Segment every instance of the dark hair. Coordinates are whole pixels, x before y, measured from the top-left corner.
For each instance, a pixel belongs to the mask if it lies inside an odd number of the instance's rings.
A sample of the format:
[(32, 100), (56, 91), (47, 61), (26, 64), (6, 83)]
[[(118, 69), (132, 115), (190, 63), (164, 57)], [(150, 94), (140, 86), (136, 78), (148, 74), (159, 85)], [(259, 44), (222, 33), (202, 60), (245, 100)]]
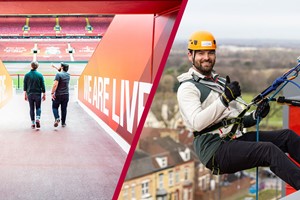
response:
[(32, 61), (31, 64), (31, 68), (33, 69), (37, 69), (39, 65), (37, 61)]
[(69, 65), (65, 63), (61, 63), (61, 67), (63, 68), (63, 71), (67, 72), (69, 68)]

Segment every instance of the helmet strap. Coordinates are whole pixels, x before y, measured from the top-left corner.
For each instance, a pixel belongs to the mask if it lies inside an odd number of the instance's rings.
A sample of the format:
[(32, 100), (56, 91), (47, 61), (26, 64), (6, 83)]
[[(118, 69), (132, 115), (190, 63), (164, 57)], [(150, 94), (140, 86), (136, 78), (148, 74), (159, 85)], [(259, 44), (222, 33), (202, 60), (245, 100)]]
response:
[(192, 63), (194, 67), (195, 61), (195, 50), (193, 50), (192, 53)]

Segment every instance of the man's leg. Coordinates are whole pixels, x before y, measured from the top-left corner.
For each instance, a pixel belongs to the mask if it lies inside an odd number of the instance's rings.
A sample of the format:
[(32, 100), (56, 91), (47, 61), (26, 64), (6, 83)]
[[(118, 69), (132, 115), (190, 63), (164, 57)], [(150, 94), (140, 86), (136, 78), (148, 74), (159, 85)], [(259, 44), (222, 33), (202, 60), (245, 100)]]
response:
[(41, 108), (41, 94), (35, 94), (35, 98), (36, 114), (36, 124), (37, 128), (40, 128), (40, 124)]
[[(290, 156), (296, 161), (300, 164), (300, 136), (299, 136), (293, 131), (289, 129), (281, 129), (283, 130), (269, 131), (260, 131), (259, 133), (259, 137), (260, 141), (264, 141), (271, 142), (281, 149), (284, 153), (289, 153)], [(252, 141), (256, 141), (256, 132), (249, 132), (237, 140)]]
[(62, 121), (62, 125), (66, 125), (65, 121), (66, 123), (67, 108), (68, 103), (69, 99), (69, 95), (62, 95), (61, 104), (61, 114), (62, 118), (61, 116)]
[(36, 113), (36, 118), (39, 119), (40, 119), (41, 113), (41, 96), (42, 95), (39, 94), (35, 95), (35, 99)]
[(33, 100), (31, 93), (29, 96), (28, 94), (28, 99), (30, 110), (30, 116), (32, 124), (32, 128), (35, 128), (35, 120), (34, 105), (34, 98)]
[(54, 127), (57, 127), (59, 122), (60, 122), (60, 118), (58, 110), (59, 106), (59, 97), (58, 98), (57, 96), (55, 100), (52, 100), (52, 109), (54, 117), (55, 118)]
[(300, 168), (288, 158), (284, 152), (274, 144), (270, 142), (259, 142), (247, 141), (231, 140), (233, 141), (224, 142), (217, 151), (215, 155), (215, 160), (214, 160), (216, 167), (219, 167), (220, 171), (224, 173), (233, 173), (238, 171), (260, 166), (269, 166), (272, 171), (279, 177), (293, 187), (298, 190), (300, 189)]

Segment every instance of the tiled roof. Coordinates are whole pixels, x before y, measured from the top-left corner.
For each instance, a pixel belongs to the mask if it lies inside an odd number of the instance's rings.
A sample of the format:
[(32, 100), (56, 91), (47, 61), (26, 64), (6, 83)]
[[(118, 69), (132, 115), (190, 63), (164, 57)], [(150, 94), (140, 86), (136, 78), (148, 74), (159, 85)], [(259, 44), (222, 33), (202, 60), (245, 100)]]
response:
[[(186, 150), (188, 147), (191, 151), (191, 159), (195, 160), (195, 156), (193, 152), (193, 149), (189, 148), (187, 144), (182, 144), (184, 143), (177, 142), (170, 136), (160, 137), (160, 131), (165, 131), (166, 133), (167, 129), (152, 129), (152, 130), (148, 128), (145, 136), (140, 138), (139, 145), (139, 149), (136, 149), (127, 174), (126, 179), (127, 180), (146, 175), (160, 170), (161, 168), (157, 162), (156, 158), (163, 158), (163, 157), (167, 158), (167, 164), (166, 168), (174, 166), (180, 165), (186, 162), (182, 158), (179, 153)], [(145, 133), (143, 129), (142, 135)]]
[(151, 156), (142, 150), (136, 149), (134, 154), (129, 168), (125, 179), (128, 180), (145, 175), (149, 174), (155, 171), (156, 170), (152, 162)]

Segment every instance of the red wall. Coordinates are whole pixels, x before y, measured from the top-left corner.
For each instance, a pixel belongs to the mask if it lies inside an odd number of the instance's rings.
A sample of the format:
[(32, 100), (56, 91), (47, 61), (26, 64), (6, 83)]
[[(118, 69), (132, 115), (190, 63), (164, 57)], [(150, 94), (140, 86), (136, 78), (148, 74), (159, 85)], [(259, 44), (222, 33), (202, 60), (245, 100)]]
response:
[[(289, 123), (289, 128), (296, 132), (299, 136), (300, 134), (300, 123), (299, 119), (300, 115), (300, 107), (290, 106), (289, 107), (289, 117), (288, 115)], [(286, 195), (288, 195), (296, 191), (295, 189), (290, 186), (291, 185), (286, 184)], [(299, 167), (300, 165), (296, 163)]]
[(81, 76), (79, 80), (79, 100), (101, 119), (105, 123), (129, 144), (131, 144), (136, 130), (139, 123), (154, 80), (163, 57), (177, 15), (177, 11), (173, 13), (161, 16), (154, 16), (153, 14), (141, 15), (116, 15)]
[(12, 97), (13, 92), (12, 81), (12, 80), (7, 71), (1, 60), (0, 63), (0, 108), (4, 106)]

